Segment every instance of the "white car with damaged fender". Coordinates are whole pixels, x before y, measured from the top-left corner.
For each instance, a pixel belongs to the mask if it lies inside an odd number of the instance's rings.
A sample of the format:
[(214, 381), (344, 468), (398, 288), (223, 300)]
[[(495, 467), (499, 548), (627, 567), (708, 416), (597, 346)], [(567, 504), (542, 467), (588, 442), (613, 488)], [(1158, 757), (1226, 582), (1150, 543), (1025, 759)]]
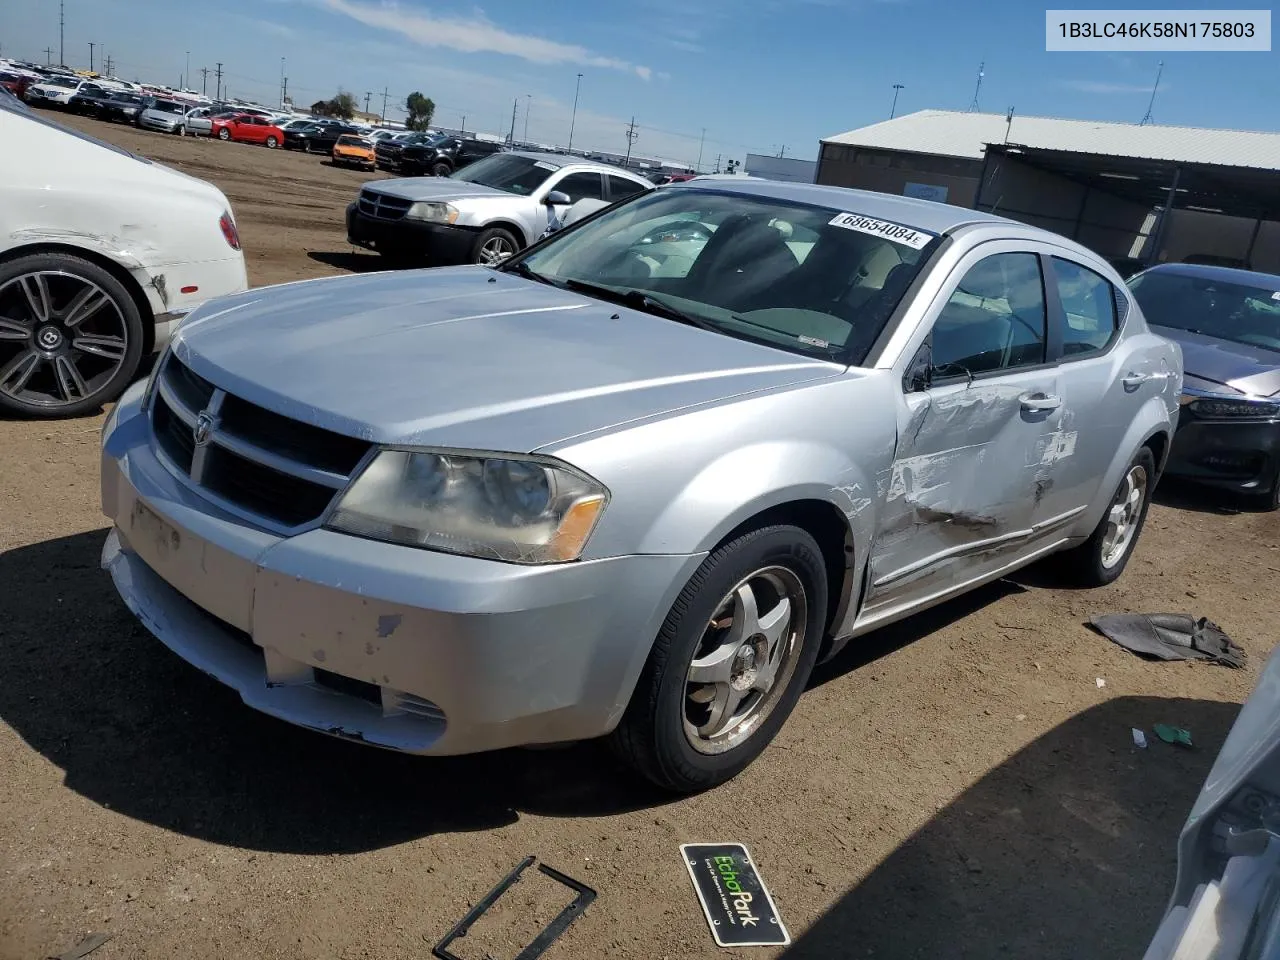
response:
[(103, 508), (114, 524), (102, 556), (124, 601), (164, 645), (236, 690), (251, 707), (313, 729), (419, 754), (452, 754), (607, 736), (621, 755), (652, 780), (673, 790), (698, 791), (739, 773), (764, 749), (798, 701), (814, 665), (868, 632), (1060, 551), (1064, 574), (1093, 585), (1114, 581), (1132, 555), (1173, 431), (1183, 370), (1177, 346), (1152, 334), (1117, 273), (1090, 250), (1034, 227), (937, 203), (810, 185), (718, 179), (645, 192), (570, 226), (494, 269), (462, 267), (315, 280), (255, 291), (199, 309), (179, 331), (151, 379), (126, 393), (103, 430)]
[(227, 198), (214, 186), (63, 127), (37, 115), (12, 98), (0, 97), (0, 262), (0, 411), (36, 417), (74, 416), (95, 410), (124, 391), (148, 352), (162, 349), (180, 318), (209, 298), (244, 291), (248, 283), (236, 225)]

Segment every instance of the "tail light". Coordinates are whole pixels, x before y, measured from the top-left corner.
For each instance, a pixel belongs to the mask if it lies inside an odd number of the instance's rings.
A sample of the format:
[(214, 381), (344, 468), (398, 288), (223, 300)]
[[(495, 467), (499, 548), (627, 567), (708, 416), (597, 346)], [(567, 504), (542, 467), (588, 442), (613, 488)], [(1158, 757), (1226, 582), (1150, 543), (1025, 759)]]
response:
[(237, 227), (229, 212), (222, 215), (219, 221), (219, 225), (226, 241), (234, 250), (241, 250), (241, 245)]

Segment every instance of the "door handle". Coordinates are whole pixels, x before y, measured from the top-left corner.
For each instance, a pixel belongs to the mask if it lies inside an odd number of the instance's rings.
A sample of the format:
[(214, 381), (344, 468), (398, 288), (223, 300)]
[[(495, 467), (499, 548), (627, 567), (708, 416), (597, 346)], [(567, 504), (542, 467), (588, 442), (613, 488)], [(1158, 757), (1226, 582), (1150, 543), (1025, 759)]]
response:
[(1042, 393), (1025, 394), (1020, 398), (1021, 408), (1024, 413), (1048, 413), (1058, 409), (1062, 402), (1059, 397)]
[(1143, 374), (1131, 372), (1123, 378), (1122, 383), (1126, 390), (1133, 391), (1155, 378), (1150, 374)]

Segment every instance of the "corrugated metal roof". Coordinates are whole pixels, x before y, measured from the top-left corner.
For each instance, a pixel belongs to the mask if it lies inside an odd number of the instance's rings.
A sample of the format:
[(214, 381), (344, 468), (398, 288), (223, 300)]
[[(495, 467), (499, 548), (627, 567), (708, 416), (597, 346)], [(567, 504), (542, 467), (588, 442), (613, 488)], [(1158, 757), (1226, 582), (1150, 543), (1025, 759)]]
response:
[[(1182, 162), (1280, 170), (1280, 133), (1130, 124), (1014, 115), (1007, 142), (1041, 149)], [(1006, 142), (1006, 116), (1001, 114), (924, 110), (824, 139), (826, 143), (977, 159), (982, 159), (985, 144)]]

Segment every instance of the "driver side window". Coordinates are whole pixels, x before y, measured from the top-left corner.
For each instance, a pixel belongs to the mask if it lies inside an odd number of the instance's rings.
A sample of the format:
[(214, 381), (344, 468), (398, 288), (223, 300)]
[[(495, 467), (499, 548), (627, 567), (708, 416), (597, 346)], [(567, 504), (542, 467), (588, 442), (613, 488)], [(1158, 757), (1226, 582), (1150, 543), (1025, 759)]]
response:
[(577, 173), (566, 176), (550, 189), (565, 193), (573, 204), (583, 199), (603, 199), (603, 186), (600, 174), (596, 173)]
[(1035, 253), (997, 253), (976, 263), (966, 272), (935, 322), (931, 336), (933, 364), (936, 376), (944, 378), (984, 373), (1037, 365), (1045, 362), (1046, 312), (1043, 279), (1039, 258)]

